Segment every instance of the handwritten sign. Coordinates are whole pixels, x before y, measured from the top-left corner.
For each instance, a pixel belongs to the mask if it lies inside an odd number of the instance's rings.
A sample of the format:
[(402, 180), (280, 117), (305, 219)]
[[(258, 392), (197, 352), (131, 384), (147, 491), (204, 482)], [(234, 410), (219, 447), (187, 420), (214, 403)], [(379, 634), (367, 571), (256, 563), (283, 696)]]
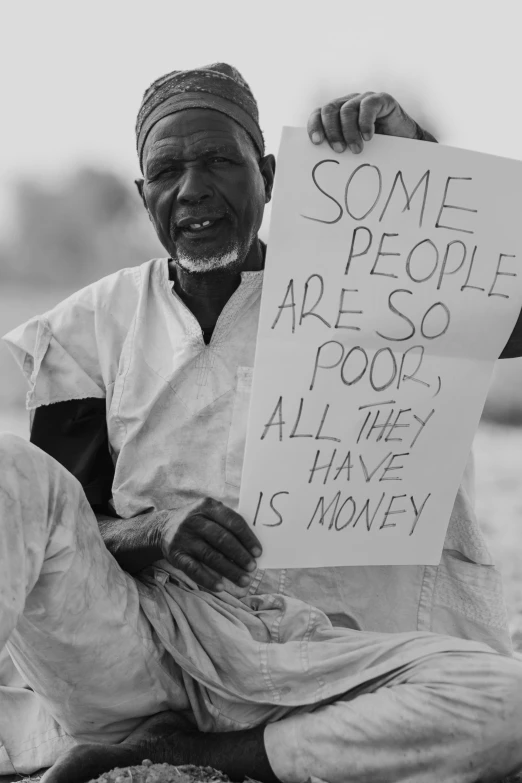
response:
[(264, 547), (262, 567), (315, 567), (329, 565), (434, 564), (439, 561), (451, 512), (486, 396), (494, 365), (513, 328), (522, 305), (522, 162), (426, 143), (377, 135), (361, 155), (334, 154), (328, 146), (313, 147), (303, 129), (285, 128), (282, 136), (266, 266), (239, 511), (254, 528)]

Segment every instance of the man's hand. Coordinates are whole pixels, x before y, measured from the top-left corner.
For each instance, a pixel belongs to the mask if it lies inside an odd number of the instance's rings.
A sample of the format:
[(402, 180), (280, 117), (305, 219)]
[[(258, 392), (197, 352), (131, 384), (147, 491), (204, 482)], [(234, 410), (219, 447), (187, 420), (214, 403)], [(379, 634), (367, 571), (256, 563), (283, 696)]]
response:
[(407, 114), (393, 97), (386, 93), (353, 93), (337, 99), (315, 110), (310, 116), (307, 127), (311, 141), (315, 144), (320, 144), (326, 139), (335, 152), (343, 152), (347, 145), (355, 155), (363, 150), (364, 141), (370, 141), (375, 133), (423, 140), (436, 141), (431, 135), (426, 132)]
[(261, 545), (252, 530), (241, 516), (220, 502), (206, 497), (181, 512), (183, 516), (181, 523), (177, 512), (172, 512), (162, 528), (161, 543), (162, 554), (172, 565), (185, 573), (199, 585), (213, 591), (220, 591), (225, 589), (222, 578), (227, 578), (241, 587), (247, 586), (250, 582), (252, 573), (256, 568), (255, 558), (261, 555)]

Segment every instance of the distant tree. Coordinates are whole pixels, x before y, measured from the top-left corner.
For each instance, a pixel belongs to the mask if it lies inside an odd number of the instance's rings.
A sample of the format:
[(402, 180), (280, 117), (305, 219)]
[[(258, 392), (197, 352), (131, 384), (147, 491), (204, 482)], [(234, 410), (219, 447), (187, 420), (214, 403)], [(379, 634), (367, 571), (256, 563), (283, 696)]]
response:
[(0, 254), (0, 279), (45, 284), (73, 284), (80, 287), (121, 268), (138, 264), (152, 257), (165, 254), (154, 233), (133, 183), (126, 183), (114, 173), (90, 168), (81, 168), (55, 187), (28, 181), (20, 181), (15, 188), (15, 222), (9, 235), (5, 238)]

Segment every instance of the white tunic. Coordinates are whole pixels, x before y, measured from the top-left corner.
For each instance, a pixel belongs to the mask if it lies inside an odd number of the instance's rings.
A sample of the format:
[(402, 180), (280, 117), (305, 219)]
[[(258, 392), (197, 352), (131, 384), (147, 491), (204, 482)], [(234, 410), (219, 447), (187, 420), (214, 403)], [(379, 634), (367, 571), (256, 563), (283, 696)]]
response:
[[(79, 291), (43, 315), (33, 318), (4, 337), (29, 380), (28, 409), (64, 400), (94, 397), (106, 399), (109, 440), (115, 467), (112, 504), (123, 519), (151, 510), (179, 507), (201, 496), (211, 496), (236, 509), (238, 500), (263, 272), (243, 272), (241, 283), (222, 312), (207, 346), (196, 318), (173, 291), (166, 259), (155, 259), (140, 266), (119, 271)], [(501, 583), (473, 512), (473, 466), (471, 456), (453, 509), (441, 561), (438, 566), (393, 566), (271, 570), (257, 573), (249, 593), (279, 593), (304, 600), (325, 611), (334, 625), (379, 632), (430, 631), (484, 642), (500, 652), (512, 653)]]

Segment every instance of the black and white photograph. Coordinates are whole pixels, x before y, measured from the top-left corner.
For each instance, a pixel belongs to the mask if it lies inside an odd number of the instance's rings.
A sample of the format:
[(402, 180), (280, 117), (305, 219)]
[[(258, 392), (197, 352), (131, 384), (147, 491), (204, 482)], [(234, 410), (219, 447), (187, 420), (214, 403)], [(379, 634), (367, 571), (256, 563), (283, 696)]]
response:
[(92, 0), (88, 5), (58, 0), (1, 1), (0, 85), (3, 105), (0, 152), (0, 783), (522, 783), (522, 132), (520, 10), (512, 0), (486, 5), (465, 0), (313, 3), (227, 0)]

